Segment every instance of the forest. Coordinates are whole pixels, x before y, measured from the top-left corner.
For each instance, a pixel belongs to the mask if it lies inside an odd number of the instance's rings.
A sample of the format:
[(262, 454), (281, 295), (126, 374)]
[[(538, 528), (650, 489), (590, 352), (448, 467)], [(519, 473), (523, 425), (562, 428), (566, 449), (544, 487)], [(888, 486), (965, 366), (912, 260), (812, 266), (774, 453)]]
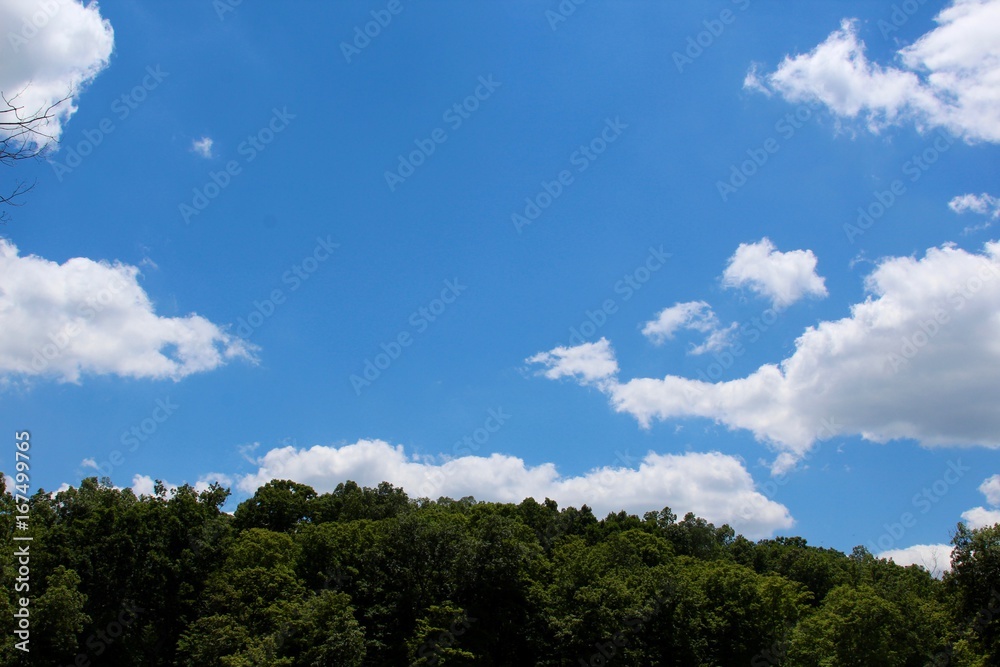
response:
[[(222, 510), (231, 492), (218, 485), (199, 491), (187, 485), (170, 490), (158, 482), (153, 495), (138, 496), (103, 479), (85, 478), (77, 488), (30, 497), (26, 531), (14, 525), (22, 511), (7, 488), (0, 489), (0, 524), (4, 537), (2, 616), (4, 628), (0, 659), (3, 665), (248, 667), (255, 666), (569, 666), (592, 665), (706, 667), (740, 665), (935, 667), (1000, 665), (1000, 525), (976, 530), (957, 524), (951, 570), (940, 580), (918, 566), (901, 567), (857, 547), (850, 554), (811, 546), (797, 536), (752, 541), (689, 513), (680, 519), (668, 508), (638, 516), (622, 512), (598, 519), (587, 506), (560, 508), (555, 500), (496, 503), (466, 498), (414, 499), (387, 482), (370, 489), (347, 480), (329, 494), (292, 481), (270, 481), (230, 514)], [(24, 595), (30, 596), (30, 653), (17, 649), (15, 609)], [(14, 534), (30, 536), (30, 576), (19, 578)], [(28, 591), (14, 591), (21, 578)]]

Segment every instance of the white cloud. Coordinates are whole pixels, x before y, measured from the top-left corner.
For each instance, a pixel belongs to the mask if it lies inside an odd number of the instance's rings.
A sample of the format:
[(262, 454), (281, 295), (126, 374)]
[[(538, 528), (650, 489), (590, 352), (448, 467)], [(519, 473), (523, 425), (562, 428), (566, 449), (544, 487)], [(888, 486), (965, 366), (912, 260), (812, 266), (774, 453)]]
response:
[(179, 379), (193, 373), (211, 370), (235, 358), (252, 359), (252, 347), (196, 313), (183, 317), (161, 317), (154, 312), (154, 305), (137, 281), (139, 268), (119, 263), (97, 262), (87, 258), (71, 258), (62, 265), (33, 255), (19, 256), (18, 250), (9, 240), (0, 240), (0, 377), (45, 376), (78, 383), (82, 374), (113, 374), (131, 378)]
[(92, 468), (99, 471), (99, 466), (94, 458), (86, 458), (81, 461), (81, 466), (88, 468)]
[(955, 0), (935, 17), (937, 26), (914, 43), (900, 50), (897, 55), (902, 67), (883, 66), (868, 60), (856, 21), (844, 19), (840, 28), (809, 53), (786, 57), (773, 73), (761, 77), (752, 68), (744, 85), (749, 89), (765, 87), (792, 102), (819, 101), (840, 117), (852, 119), (862, 115), (870, 131), (876, 132), (889, 125), (910, 121), (922, 130), (940, 126), (970, 141), (1000, 142), (1000, 40), (996, 40), (996, 28), (1000, 23), (1000, 0)]
[(543, 373), (548, 379), (558, 379), (564, 377), (576, 377), (588, 383), (604, 379), (617, 373), (618, 367), (608, 341), (602, 337), (599, 341), (572, 347), (558, 347), (548, 352), (536, 354), (525, 361), (530, 363), (544, 364), (547, 368)]
[(709, 334), (701, 344), (691, 348), (690, 354), (697, 355), (723, 350), (731, 345), (739, 327), (739, 323), (733, 323), (725, 328), (718, 328), (710, 332)]
[(135, 474), (133, 478), (131, 487), (136, 496), (140, 496), (144, 495), (149, 496), (154, 496), (154, 486), (155, 482), (152, 477), (145, 475)]
[(952, 546), (947, 544), (928, 544), (924, 545), (916, 545), (903, 549), (896, 549), (879, 553), (876, 557), (889, 559), (901, 566), (918, 565), (924, 567), (936, 578), (940, 578), (944, 572), (950, 570), (950, 562), (952, 550)]
[(20, 94), (15, 103), (23, 108), (23, 113), (29, 115), (47, 108), (70, 95), (74, 98), (65, 101), (53, 110), (54, 116), (42, 130), (56, 141), (61, 133), (63, 125), (76, 110), (75, 96), (107, 66), (113, 49), (114, 34), (110, 23), (101, 17), (97, 2), (84, 3), (78, 0), (5, 0), (0, 5), (0, 90), (8, 99)]
[(961, 515), (963, 520), (972, 528), (980, 528), (992, 526), (1000, 522), (1000, 474), (994, 474), (983, 482), (977, 489), (985, 496), (987, 503), (996, 509), (988, 509), (981, 506), (970, 509)]
[(973, 508), (962, 513), (962, 519), (967, 523), (970, 528), (975, 529), (993, 526), (995, 524), (1000, 523), (1000, 509), (988, 509), (980, 506)]
[(986, 497), (988, 504), (995, 506), (1000, 506), (1000, 474), (995, 474), (988, 478), (980, 485), (979, 490)]
[(1000, 217), (1000, 200), (986, 193), (979, 194), (981, 195), (969, 194), (954, 197), (948, 204), (950, 209), (956, 213), (961, 214), (967, 212), (971, 212), (982, 215), (986, 215), (995, 219)]
[[(623, 382), (609, 375), (598, 387), (607, 394), (615, 410), (633, 415), (645, 428), (653, 421), (695, 417), (712, 419), (734, 429), (747, 429), (781, 455), (771, 470), (787, 469), (791, 462), (802, 458), (819, 439), (840, 435), (858, 435), (875, 442), (910, 438), (924, 445), (977, 445), (1000, 448), (1000, 417), (995, 398), (1000, 390), (1000, 275), (1000, 243), (993, 242), (980, 255), (950, 246), (928, 250), (923, 258), (901, 257), (884, 259), (867, 278), (868, 299), (852, 306), (850, 316), (809, 327), (795, 342), (795, 352), (778, 364), (765, 364), (747, 377), (712, 383), (671, 375), (661, 378), (638, 378)], [(617, 369), (617, 362), (611, 352), (605, 366)]]
[(643, 325), (642, 333), (656, 345), (660, 345), (673, 338), (675, 333), (681, 329), (698, 331), (707, 335), (700, 345), (692, 346), (689, 353), (696, 355), (723, 349), (730, 345), (734, 334), (738, 327), (735, 323), (725, 328), (721, 328), (718, 318), (708, 303), (701, 301), (677, 303), (657, 313), (656, 318)]
[(201, 138), (193, 141), (192, 143), (191, 150), (202, 157), (207, 159), (213, 156), (212, 150), (214, 142), (210, 137), (201, 137)]
[(437, 462), (430, 459), (416, 460), (406, 455), (402, 446), (393, 446), (381, 440), (363, 440), (338, 447), (317, 445), (303, 450), (291, 446), (271, 449), (256, 460), (259, 470), (238, 480), (238, 488), (250, 494), (271, 479), (289, 479), (310, 485), (320, 492), (332, 491), (338, 483), (349, 479), (371, 487), (384, 480), (401, 487), (412, 496), (461, 498), (470, 495), (480, 500), (518, 503), (528, 496), (540, 501), (549, 496), (563, 506), (589, 504), (598, 517), (623, 509), (637, 514), (670, 506), (679, 516), (690, 511), (717, 524), (727, 523), (752, 539), (770, 536), (777, 530), (790, 528), (794, 523), (787, 509), (758, 492), (749, 473), (737, 458), (717, 453), (658, 454), (651, 452), (642, 458), (638, 468), (604, 467), (577, 476), (563, 477), (552, 462), (530, 467), (520, 458), (495, 453), (488, 457), (466, 456)]
[(683, 329), (688, 329), (706, 332), (713, 330), (718, 326), (718, 319), (708, 303), (701, 301), (677, 303), (661, 311), (654, 320), (647, 322), (641, 332), (655, 344), (661, 344), (667, 340), (672, 339), (677, 331)]
[(817, 259), (811, 250), (778, 251), (767, 237), (758, 242), (740, 245), (729, 261), (722, 277), (723, 285), (728, 288), (746, 287), (755, 293), (772, 301), (773, 307), (778, 309), (787, 307), (806, 296), (823, 297), (827, 296), (824, 279), (816, 274)]
[(230, 476), (223, 473), (212, 472), (201, 476), (199, 478), (193, 486), (195, 490), (199, 493), (208, 489), (213, 483), (217, 483), (224, 487), (231, 487), (235, 481)]

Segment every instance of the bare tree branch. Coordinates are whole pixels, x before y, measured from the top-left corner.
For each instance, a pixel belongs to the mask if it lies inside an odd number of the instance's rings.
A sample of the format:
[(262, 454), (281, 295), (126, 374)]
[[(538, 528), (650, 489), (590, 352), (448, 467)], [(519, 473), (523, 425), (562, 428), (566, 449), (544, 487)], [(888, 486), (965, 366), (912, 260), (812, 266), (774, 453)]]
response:
[[(24, 90), (11, 97), (0, 91), (0, 99), (3, 103), (0, 107), (0, 164), (12, 166), (16, 161), (37, 158), (43, 156), (49, 144), (56, 140), (44, 130), (49, 121), (55, 117), (54, 109), (72, 96), (68, 95), (47, 107), (29, 111), (18, 101)], [(0, 205), (18, 206), (16, 199), (33, 188), (35, 183), (28, 185), (18, 180), (12, 192), (6, 195), (0, 194)], [(0, 223), (6, 223), (9, 218), (5, 211), (0, 216)]]

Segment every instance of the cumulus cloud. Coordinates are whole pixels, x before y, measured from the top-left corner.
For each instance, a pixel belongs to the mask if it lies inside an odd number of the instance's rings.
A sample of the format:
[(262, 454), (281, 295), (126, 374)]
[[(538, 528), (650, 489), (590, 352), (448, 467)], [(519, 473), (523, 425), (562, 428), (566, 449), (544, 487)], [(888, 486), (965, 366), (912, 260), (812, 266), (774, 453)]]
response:
[(669, 506), (680, 515), (690, 511), (717, 524), (727, 523), (754, 540), (772, 535), (775, 531), (790, 528), (794, 523), (787, 508), (758, 492), (750, 475), (739, 459), (719, 453), (645, 454), (637, 468), (602, 467), (577, 476), (562, 476), (551, 462), (532, 467), (515, 456), (493, 454), (489, 457), (469, 456), (439, 460), (408, 458), (402, 446), (393, 446), (381, 440), (362, 440), (343, 446), (284, 447), (271, 449), (255, 460), (258, 470), (239, 479), (238, 487), (249, 494), (272, 479), (290, 479), (312, 486), (321, 492), (332, 491), (338, 483), (350, 479), (372, 487), (385, 480), (403, 488), (412, 496), (461, 498), (470, 495), (480, 500), (518, 503), (529, 496), (541, 502), (548, 496), (564, 506), (589, 504), (598, 516), (623, 509), (636, 514)]
[(963, 512), (962, 518), (970, 528), (977, 529), (992, 526), (1000, 522), (1000, 509), (989, 509), (979, 506)]
[(787, 307), (806, 296), (823, 297), (827, 296), (824, 279), (816, 273), (817, 259), (811, 250), (778, 251), (767, 237), (758, 242), (740, 245), (729, 261), (722, 277), (723, 285), (728, 288), (748, 288), (753, 292), (772, 301), (773, 308), (779, 309)]
[(0, 378), (40, 376), (78, 383), (82, 374), (114, 374), (125, 377), (178, 380), (193, 373), (211, 370), (235, 358), (253, 360), (253, 348), (200, 315), (192, 314), (185, 317), (158, 317), (153, 304), (138, 282), (139, 268), (119, 263), (98, 262), (87, 258), (72, 258), (61, 264), (32, 255), (22, 256), (11, 242), (0, 238)]
[[(778, 364), (765, 364), (746, 377), (712, 383), (676, 376), (619, 380), (616, 374), (606, 376), (600, 386), (615, 410), (633, 415), (646, 428), (654, 421), (695, 417), (712, 419), (733, 429), (746, 429), (781, 455), (771, 471), (778, 472), (803, 457), (819, 439), (840, 435), (858, 435), (875, 442), (910, 438), (926, 446), (959, 444), (1000, 447), (1000, 413), (995, 409), (1000, 393), (1000, 280), (1000, 243), (992, 242), (979, 254), (948, 246), (928, 250), (923, 258), (899, 257), (884, 259), (866, 279), (868, 299), (852, 306), (850, 316), (809, 327), (795, 342), (795, 352)], [(617, 362), (609, 348), (605, 368), (617, 368)], [(572, 349), (562, 356), (573, 357)]]
[(212, 150), (214, 142), (210, 137), (201, 137), (201, 138), (193, 141), (192, 143), (191, 150), (200, 156), (207, 159), (213, 156)]
[[(97, 2), (85, 3), (79, 0), (6, 0), (0, 4), (0, 35), (4, 36), (0, 45), (0, 90), (8, 100), (16, 97), (15, 105), (23, 108), (23, 114), (31, 115), (47, 109), (64, 98), (70, 97), (53, 110), (54, 116), (39, 129), (54, 140), (58, 140), (64, 124), (76, 110), (75, 98), (108, 64), (113, 49), (114, 33), (110, 23), (101, 17)], [(38, 144), (48, 143), (44, 137), (38, 137)]]
[(989, 219), (979, 225), (969, 226), (963, 230), (963, 235), (989, 228), (994, 220), (1000, 219), (1000, 200), (986, 193), (979, 194), (981, 195), (967, 194), (955, 197), (949, 202), (949, 208), (956, 213), (961, 214), (970, 212), (985, 216)]
[(912, 121), (921, 130), (942, 127), (970, 141), (1000, 142), (1000, 42), (996, 38), (996, 27), (1000, 22), (1000, 0), (955, 0), (935, 17), (936, 27), (897, 53), (900, 66), (883, 66), (868, 59), (865, 45), (858, 35), (858, 22), (848, 19), (822, 43), (808, 53), (785, 57), (774, 72), (762, 76), (752, 68), (744, 84), (747, 89), (763, 89), (774, 92), (795, 103), (819, 101), (841, 118), (862, 118), (871, 131), (877, 132), (889, 125)]
[(950, 570), (950, 562), (953, 546), (946, 544), (928, 544), (924, 545), (916, 545), (903, 549), (896, 549), (883, 552), (877, 555), (880, 558), (886, 558), (902, 566), (917, 565), (927, 569), (935, 578), (940, 578), (944, 572)]
[[(147, 475), (135, 474), (133, 478), (131, 487), (136, 496), (154, 496), (154, 486), (155, 482), (152, 477)], [(175, 487), (167, 486), (170, 488), (177, 488)]]
[(962, 519), (972, 528), (981, 528), (991, 526), (1000, 522), (1000, 474), (996, 474), (986, 479), (979, 487), (979, 491), (985, 496), (987, 503), (994, 508), (990, 509), (981, 506), (970, 509), (962, 514)]
[[(203, 475), (192, 485), (195, 491), (199, 493), (206, 490), (214, 483), (218, 483), (225, 487), (231, 487), (233, 484), (233, 479), (228, 475), (221, 473), (208, 473)], [(136, 495), (140, 496), (144, 495), (151, 496), (155, 494), (155, 480), (150, 476), (137, 473), (133, 476), (131, 488)], [(179, 486), (161, 479), (168, 493), (175, 491)]]
[(980, 485), (979, 490), (986, 498), (988, 503), (994, 506), (1000, 507), (1000, 474), (995, 474), (988, 478)]
[(618, 366), (608, 340), (602, 337), (599, 341), (572, 347), (558, 347), (548, 352), (540, 353), (528, 358), (526, 362), (547, 366), (542, 375), (550, 379), (558, 379), (564, 377), (574, 377), (585, 383), (590, 383), (604, 379), (617, 373)]
[(956, 213), (960, 214), (970, 212), (995, 218), (1000, 218), (1000, 200), (986, 193), (978, 195), (972, 194), (967, 194), (955, 197), (948, 204), (950, 209)]
[(707, 334), (702, 343), (691, 348), (690, 353), (696, 355), (723, 349), (729, 346), (738, 324), (734, 324), (721, 329), (718, 318), (708, 303), (701, 300), (676, 304), (663, 310), (652, 320), (643, 325), (642, 333), (656, 345), (660, 345), (673, 338), (678, 330), (692, 330)]
[(667, 340), (672, 339), (678, 330), (687, 329), (703, 332), (708, 332), (718, 327), (718, 319), (708, 303), (701, 301), (693, 301), (676, 304), (661, 311), (654, 320), (647, 322), (641, 332), (655, 344), (661, 344)]

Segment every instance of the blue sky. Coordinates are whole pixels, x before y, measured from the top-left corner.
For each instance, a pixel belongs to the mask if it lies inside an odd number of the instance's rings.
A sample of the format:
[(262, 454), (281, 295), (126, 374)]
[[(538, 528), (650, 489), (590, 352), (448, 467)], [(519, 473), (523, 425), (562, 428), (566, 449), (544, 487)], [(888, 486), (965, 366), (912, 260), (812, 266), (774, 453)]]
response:
[[(33, 484), (49, 490), (106, 472), (119, 487), (221, 479), (234, 489), (233, 505), (269, 478), (293, 477), (327, 491), (348, 477), (370, 485), (389, 477), (412, 494), (518, 500), (526, 495), (638, 512), (670, 505), (758, 537), (791, 533), (834, 548), (912, 549), (898, 559), (941, 552), (958, 520), (989, 524), (1000, 518), (997, 418), (1000, 300), (996, 231), (1000, 127), (995, 0), (911, 3), (895, 14), (890, 2), (784, 3), (746, 0), (693, 3), (448, 2), (294, 3), (283, 7), (226, 0), (159, 4), (56, 0), (42, 13), (21, 1), (0, 13), (4, 53), (0, 84), (39, 104), (74, 86), (73, 106), (46, 129), (60, 139), (49, 158), (3, 169), (4, 183), (37, 182), (4, 226), (0, 424), (33, 431)], [(876, 214), (859, 228), (859, 208)]]

